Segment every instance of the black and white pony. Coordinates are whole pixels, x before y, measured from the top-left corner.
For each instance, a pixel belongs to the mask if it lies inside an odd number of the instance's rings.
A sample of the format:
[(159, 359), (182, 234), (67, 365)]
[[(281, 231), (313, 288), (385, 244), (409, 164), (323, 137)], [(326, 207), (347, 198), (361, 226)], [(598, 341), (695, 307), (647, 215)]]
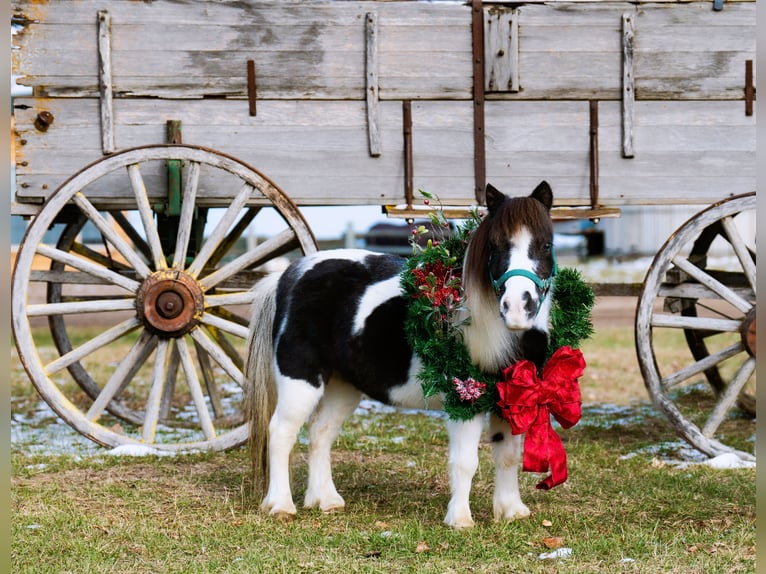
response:
[[(420, 362), (406, 341), (403, 329), (407, 303), (399, 284), (404, 260), (396, 256), (355, 249), (340, 249), (315, 253), (293, 262), (283, 273), (269, 275), (256, 285), (246, 370), (246, 407), (250, 428), (250, 446), (256, 487), (269, 484), (261, 508), (279, 520), (291, 520), (297, 512), (290, 489), (289, 456), (303, 424), (309, 422), (308, 484), (303, 505), (330, 512), (346, 506), (332, 479), (330, 450), (344, 420), (353, 413), (363, 395), (399, 407), (439, 409), (438, 397), (424, 398), (418, 376)], [(463, 327), (465, 344), (473, 362), (486, 372), (496, 373), (521, 358), (528, 358), (541, 367), (547, 351), (550, 298), (546, 296), (555, 267), (552, 247), (551, 188), (543, 181), (529, 197), (509, 198), (487, 185), (487, 214), (468, 242), (463, 271), (464, 295)], [(444, 522), (455, 529), (474, 526), (469, 503), (470, 486), (478, 464), (478, 449), (486, 417), (479, 415), (468, 421), (448, 420), (451, 497)], [(493, 508), (495, 520), (509, 521), (530, 515), (518, 492), (518, 468), (522, 453), (522, 436), (512, 436), (509, 423), (492, 414), (489, 429), (497, 469)]]

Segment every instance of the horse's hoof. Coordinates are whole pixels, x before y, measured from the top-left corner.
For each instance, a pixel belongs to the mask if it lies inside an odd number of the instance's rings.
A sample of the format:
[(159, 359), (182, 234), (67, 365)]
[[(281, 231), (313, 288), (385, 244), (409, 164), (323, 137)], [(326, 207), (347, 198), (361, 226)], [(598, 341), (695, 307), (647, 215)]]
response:
[(495, 522), (511, 522), (529, 517), (531, 513), (529, 509), (526, 505), (523, 504), (503, 511), (496, 510), (494, 514)]
[(272, 518), (277, 522), (283, 524), (289, 524), (293, 522), (295, 518), (295, 514), (290, 513), (282, 511), (278, 511), (271, 514)]
[(473, 528), (475, 524), (473, 519), (469, 516), (470, 517), (454, 518), (446, 518), (444, 523), (453, 529), (458, 530), (468, 529)]
[(346, 510), (344, 505), (334, 505), (336, 506), (332, 506), (325, 508), (321, 508), (322, 513), (325, 514), (335, 514), (342, 513)]

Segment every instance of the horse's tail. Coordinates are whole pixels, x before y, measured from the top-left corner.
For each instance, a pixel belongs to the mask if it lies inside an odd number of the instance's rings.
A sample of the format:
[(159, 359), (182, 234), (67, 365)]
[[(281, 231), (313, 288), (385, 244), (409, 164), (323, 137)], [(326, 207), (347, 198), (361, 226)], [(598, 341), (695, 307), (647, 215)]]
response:
[(248, 352), (244, 376), (244, 415), (249, 424), (249, 449), (253, 478), (253, 490), (256, 495), (266, 490), (268, 477), (268, 459), (269, 423), (276, 406), (277, 393), (273, 369), (274, 360), (273, 337), (273, 329), (276, 313), (277, 284), (281, 273), (272, 273), (260, 280), (254, 288), (254, 298), (251, 309), (250, 326), (247, 343)]

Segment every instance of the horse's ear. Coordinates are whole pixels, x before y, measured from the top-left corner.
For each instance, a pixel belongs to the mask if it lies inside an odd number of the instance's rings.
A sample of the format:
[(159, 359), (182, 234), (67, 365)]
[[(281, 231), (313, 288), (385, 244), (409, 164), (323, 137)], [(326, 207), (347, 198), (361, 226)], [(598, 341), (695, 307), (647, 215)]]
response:
[(505, 195), (489, 183), (486, 186), (486, 203), (488, 209), (491, 215), (499, 208), (506, 199)]
[(546, 181), (542, 181), (535, 189), (530, 196), (531, 197), (541, 202), (545, 207), (547, 211), (550, 211), (553, 201), (553, 196), (552, 191), (550, 185)]

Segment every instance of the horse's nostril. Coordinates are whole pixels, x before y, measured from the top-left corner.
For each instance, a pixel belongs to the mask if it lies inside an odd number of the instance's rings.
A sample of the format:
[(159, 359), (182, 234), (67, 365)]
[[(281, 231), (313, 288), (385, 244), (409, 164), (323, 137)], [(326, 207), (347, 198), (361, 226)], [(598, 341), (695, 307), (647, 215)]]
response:
[(509, 308), (509, 305), (507, 301), (503, 301), (501, 305), (502, 311), (504, 314), (508, 312)]

